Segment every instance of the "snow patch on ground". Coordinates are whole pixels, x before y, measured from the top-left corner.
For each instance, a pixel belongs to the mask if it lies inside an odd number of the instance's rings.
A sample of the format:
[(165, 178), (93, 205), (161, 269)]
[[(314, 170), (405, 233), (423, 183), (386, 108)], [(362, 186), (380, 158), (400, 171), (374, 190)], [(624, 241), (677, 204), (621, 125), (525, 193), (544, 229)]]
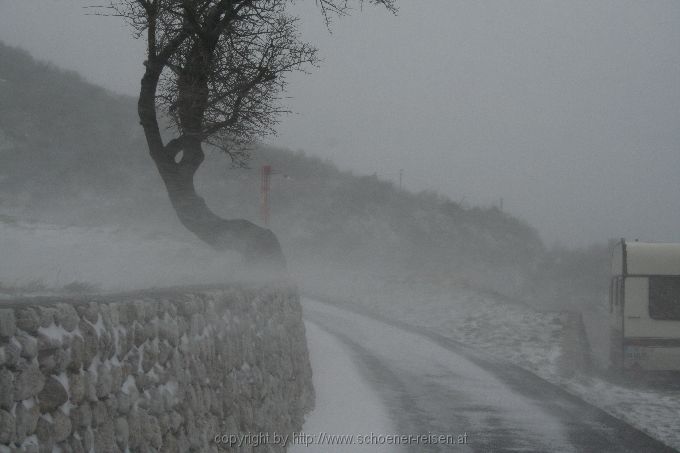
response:
[[(316, 408), (307, 417), (302, 431), (307, 434), (316, 435), (323, 433), (342, 435), (352, 435), (373, 433), (380, 434), (389, 434), (397, 432), (383, 404), (361, 375), (346, 348), (332, 336), (314, 324), (305, 322), (311, 363), (313, 371), (313, 382), (316, 394)], [(325, 453), (364, 452), (398, 452), (395, 446), (339, 445), (321, 445), (317, 443), (309, 446), (295, 445), (289, 449), (289, 453), (308, 453), (321, 452)]]
[(183, 242), (173, 237), (124, 230), (108, 227), (86, 228), (22, 222), (10, 224), (0, 222), (0, 287), (19, 287), (38, 282), (46, 287), (59, 288), (74, 282), (85, 282), (108, 291), (142, 289), (154, 287), (219, 283), (238, 269), (239, 258), (232, 254), (216, 252), (193, 238), (187, 232), (187, 241)]
[(560, 379), (553, 376), (547, 378), (559, 384), (575, 395), (636, 427), (642, 431), (672, 447), (680, 450), (680, 390), (668, 390), (649, 388), (630, 388), (615, 384), (598, 377), (585, 376), (581, 375), (568, 379)]

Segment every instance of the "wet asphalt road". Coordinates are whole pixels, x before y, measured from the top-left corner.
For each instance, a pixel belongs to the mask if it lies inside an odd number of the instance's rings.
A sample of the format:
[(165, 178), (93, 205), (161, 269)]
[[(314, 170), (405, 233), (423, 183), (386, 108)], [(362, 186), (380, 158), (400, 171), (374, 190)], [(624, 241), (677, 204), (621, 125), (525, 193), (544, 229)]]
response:
[(444, 337), (410, 326), (308, 299), (303, 299), (304, 318), (339, 339), (348, 349), (364, 375), (384, 403), (399, 434), (450, 435), (453, 444), (411, 444), (399, 451), (425, 452), (616, 452), (676, 452), (638, 430), (518, 367), (486, 357)]

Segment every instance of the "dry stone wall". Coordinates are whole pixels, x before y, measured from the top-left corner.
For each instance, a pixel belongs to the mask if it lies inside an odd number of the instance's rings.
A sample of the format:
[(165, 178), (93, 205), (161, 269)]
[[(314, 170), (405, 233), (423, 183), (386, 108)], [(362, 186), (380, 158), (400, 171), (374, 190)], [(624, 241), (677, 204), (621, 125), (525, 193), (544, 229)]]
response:
[[(295, 289), (233, 287), (225, 289), (181, 289), (71, 300), (42, 298), (0, 303), (0, 452), (21, 451), (46, 452), (162, 452), (249, 451), (251, 447), (236, 448), (215, 441), (217, 436), (250, 433), (290, 433), (301, 429), (304, 414), (314, 405), (311, 373), (299, 298)], [(271, 444), (260, 447), (257, 451), (284, 451), (280, 445)]]

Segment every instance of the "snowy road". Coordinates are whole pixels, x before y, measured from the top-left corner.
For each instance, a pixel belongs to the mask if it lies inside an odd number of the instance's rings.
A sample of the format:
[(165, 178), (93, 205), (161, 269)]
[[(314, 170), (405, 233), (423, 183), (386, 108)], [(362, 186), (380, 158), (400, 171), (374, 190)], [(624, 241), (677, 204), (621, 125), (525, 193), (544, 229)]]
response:
[[(349, 451), (400, 451), (429, 452), (433, 451), (514, 452), (669, 452), (674, 451), (637, 430), (517, 367), (480, 356), (447, 339), (406, 326), (383, 322), (371, 317), (305, 298), (303, 305), (318, 396), (318, 407), (308, 418), (304, 432), (321, 432), (354, 437), (334, 440), (353, 444), (344, 446), (310, 445), (310, 452)], [(359, 443), (382, 444), (382, 448), (368, 447)], [(401, 443), (401, 449), (395, 445), (387, 446), (389, 442)], [(293, 451), (302, 452), (307, 449), (298, 447)]]

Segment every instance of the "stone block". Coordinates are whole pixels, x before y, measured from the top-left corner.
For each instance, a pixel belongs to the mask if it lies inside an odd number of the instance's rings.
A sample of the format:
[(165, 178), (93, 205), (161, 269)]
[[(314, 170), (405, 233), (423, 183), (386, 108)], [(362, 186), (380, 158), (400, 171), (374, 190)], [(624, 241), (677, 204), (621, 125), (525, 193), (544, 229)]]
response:
[(70, 399), (72, 403), (78, 405), (85, 399), (86, 391), (85, 379), (84, 375), (79, 372), (72, 372), (68, 374), (70, 395)]
[(94, 451), (99, 452), (109, 452), (113, 453), (120, 452), (115, 440), (114, 428), (112, 423), (100, 425), (95, 432), (94, 437), (94, 441), (95, 447)]
[(68, 304), (59, 304), (56, 308), (54, 315), (56, 323), (63, 327), (66, 331), (71, 332), (78, 326), (80, 320), (77, 312), (72, 305)]
[(107, 407), (105, 403), (101, 401), (96, 401), (91, 404), (93, 419), (93, 424), (98, 428), (103, 425), (109, 424), (113, 423)]
[(45, 383), (45, 378), (44, 376), (36, 365), (32, 364), (22, 371), (17, 375), (15, 375), (14, 398), (17, 401), (25, 400), (39, 394), (43, 390)]
[(119, 447), (124, 450), (128, 447), (129, 439), (129, 425), (126, 419), (122, 417), (118, 417), (115, 421), (115, 439)]
[(116, 396), (117, 402), (118, 412), (123, 415), (127, 415), (130, 411), (133, 405), (133, 401), (130, 395), (121, 392)]
[(82, 366), (87, 369), (98, 352), (99, 339), (96, 331), (92, 324), (84, 320), (80, 320), (79, 327), (82, 335), (83, 343), (83, 349)]
[(60, 339), (49, 335), (43, 332), (39, 332), (37, 335), (37, 343), (38, 351), (50, 351), (58, 349), (62, 347), (62, 343)]
[(95, 373), (88, 371), (83, 373), (84, 378), (85, 390), (85, 398), (87, 401), (94, 402), (98, 401), (98, 398), (96, 392), (97, 377)]
[(15, 317), (14, 310), (10, 309), (0, 309), (0, 337), (8, 338), (13, 336), (16, 332), (16, 321)]
[(86, 451), (81, 440), (77, 438), (73, 435), (70, 439), (70, 443), (72, 450), (73, 453), (86, 453)]
[(38, 312), (40, 319), (40, 326), (44, 328), (49, 328), (55, 321), (55, 317), (56, 309), (52, 307), (38, 307)]
[(89, 452), (93, 451), (95, 447), (94, 438), (94, 433), (93, 428), (89, 427), (80, 433), (82, 441), (83, 447), (85, 451)]
[(100, 308), (98, 303), (92, 302), (87, 304), (82, 311), (82, 317), (86, 320), (93, 324), (97, 324), (99, 320), (100, 312)]
[(45, 417), (41, 416), (38, 420), (35, 433), (41, 446), (47, 447), (52, 445), (55, 443), (54, 438), (54, 424)]
[(28, 333), (36, 334), (40, 325), (40, 317), (37, 312), (32, 308), (29, 307), (25, 308), (20, 308), (15, 311), (16, 321), (16, 326), (20, 329)]
[(91, 427), (92, 423), (92, 410), (89, 402), (85, 402), (75, 407), (71, 408), (71, 412), (70, 412), (73, 424), (78, 429)]
[(98, 349), (100, 356), (103, 360), (112, 358), (115, 353), (115, 345), (113, 336), (107, 330), (103, 330), (99, 336)]
[(43, 412), (50, 412), (55, 410), (67, 401), (68, 401), (68, 393), (60, 381), (52, 376), (46, 380), (43, 388), (38, 395), (40, 407)]
[(7, 444), (14, 441), (16, 432), (15, 417), (9, 412), (4, 410), (0, 410), (0, 444)]
[(147, 330), (140, 322), (136, 321), (132, 324), (133, 340), (133, 344), (138, 348), (142, 346), (146, 341), (148, 337), (147, 334)]
[(108, 397), (111, 392), (112, 388), (112, 377), (107, 367), (101, 364), (98, 368), (97, 373), (96, 394), (99, 399)]
[(61, 411), (57, 411), (52, 414), (54, 427), (54, 440), (58, 443), (66, 440), (70, 436), (72, 428), (72, 423), (70, 418)]
[(142, 433), (144, 441), (156, 449), (160, 449), (162, 445), (162, 435), (157, 417), (151, 415), (147, 415), (144, 420), (144, 424), (142, 427)]
[(14, 404), (15, 399), (14, 398), (15, 393), (14, 386), (14, 374), (6, 368), (2, 368), (0, 371), (0, 408), (2, 409), (11, 410)]
[(40, 415), (39, 406), (34, 405), (28, 408), (22, 403), (18, 403), (16, 410), (16, 438), (20, 441), (29, 436), (33, 435), (36, 430), (38, 421)]

